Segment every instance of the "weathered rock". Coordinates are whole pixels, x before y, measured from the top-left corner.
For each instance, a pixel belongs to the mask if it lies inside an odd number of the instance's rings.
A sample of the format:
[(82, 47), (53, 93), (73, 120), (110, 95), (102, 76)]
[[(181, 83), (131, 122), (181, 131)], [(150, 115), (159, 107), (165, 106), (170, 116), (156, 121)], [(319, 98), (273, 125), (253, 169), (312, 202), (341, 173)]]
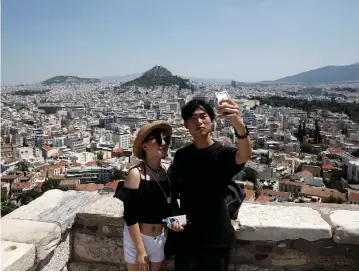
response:
[(70, 242), (71, 240), (71, 232), (67, 232), (62, 235), (62, 238), (60, 242), (53, 252), (49, 254), (49, 256), (42, 262), (38, 265), (36, 270), (45, 271), (59, 271), (63, 269), (67, 264), (70, 258), (71, 250)]
[(1, 239), (5, 241), (9, 241), (14, 242), (31, 244), (35, 245), (37, 254), (36, 259), (41, 260), (45, 259), (57, 246), (61, 238), (61, 230), (59, 226), (53, 223), (48, 223), (25, 220), (8, 219), (4, 218), (1, 221)]
[(235, 227), (236, 229), (237, 239), (244, 240), (254, 240), (270, 241), (293, 240), (301, 238), (310, 241), (314, 241), (322, 239), (328, 239), (332, 237), (332, 233), (331, 228), (327, 222), (323, 219), (318, 211), (308, 207), (282, 206), (250, 204), (246, 203), (241, 209)]
[(5, 216), (6, 219), (16, 219), (55, 223), (60, 225), (62, 232), (72, 227), (76, 214), (85, 206), (102, 197), (96, 192), (72, 191), (63, 192), (65, 191), (57, 190), (50, 190), (45, 193), (39, 198), (36, 199), (27, 205), (25, 205), (17, 209), (13, 212)]
[(75, 232), (73, 235), (73, 246), (74, 260), (79, 261), (102, 262), (118, 264), (124, 264), (123, 251), (123, 239), (116, 237), (103, 237), (95, 236), (87, 234)]
[(335, 228), (334, 235), (333, 237), (335, 242), (338, 243), (352, 244), (359, 245), (359, 211), (337, 210), (330, 212), (330, 219), (333, 224)]
[(18, 243), (6, 241), (1, 241), (1, 271), (24, 271), (29, 270), (33, 267), (35, 262), (36, 254), (35, 246), (31, 244), (22, 243)]
[(92, 262), (69, 262), (68, 267), (68, 271), (125, 271), (127, 270), (126, 267), (123, 267), (112, 264), (104, 264)]
[(249, 264), (238, 264), (233, 267), (233, 270), (238, 271), (285, 271), (281, 269), (271, 269), (263, 267), (257, 265)]
[(270, 260), (271, 258), (272, 265), (280, 267), (295, 266), (301, 266), (309, 264), (311, 260), (309, 256), (303, 252), (295, 250), (289, 249), (287, 249), (283, 252), (279, 253), (272, 253), (270, 256)]
[(123, 205), (122, 201), (118, 200), (119, 199), (113, 197), (113, 194), (109, 194), (107, 195), (103, 195), (99, 198), (91, 202), (91, 204), (85, 206), (78, 212), (77, 217), (79, 219), (83, 219), (90, 222), (94, 225), (105, 225), (120, 226), (124, 224), (119, 219), (123, 218)]

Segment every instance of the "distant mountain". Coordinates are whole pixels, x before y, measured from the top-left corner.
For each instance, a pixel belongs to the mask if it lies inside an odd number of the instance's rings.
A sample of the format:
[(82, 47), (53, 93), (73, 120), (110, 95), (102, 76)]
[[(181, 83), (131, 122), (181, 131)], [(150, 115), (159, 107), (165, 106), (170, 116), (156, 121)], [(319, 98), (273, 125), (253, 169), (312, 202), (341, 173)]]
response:
[(189, 80), (173, 75), (170, 71), (165, 68), (161, 66), (156, 65), (151, 69), (142, 74), (141, 76), (136, 78), (133, 80), (129, 81), (122, 85), (123, 87), (130, 86), (144, 87), (161, 86), (168, 86), (177, 85), (181, 88), (190, 88)]
[(356, 64), (341, 66), (328, 66), (300, 73), (296, 75), (285, 77), (271, 82), (280, 83), (292, 83), (290, 84), (299, 83), (304, 83), (308, 84), (317, 83), (329, 83), (342, 82), (355, 81), (359, 81), (359, 63), (354, 63)]
[(121, 76), (104, 77), (102, 77), (99, 79), (103, 82), (108, 82), (119, 81), (121, 82), (126, 81), (130, 81), (135, 79), (141, 76), (143, 74), (141, 73), (135, 73), (137, 74), (132, 74)]
[(101, 80), (96, 78), (82, 78), (75, 76), (56, 76), (41, 82), (41, 83), (45, 85), (59, 84), (70, 83), (79, 84), (79, 83), (83, 84), (92, 83), (97, 83), (101, 82)]
[(200, 83), (208, 84), (221, 85), (228, 85), (230, 84), (232, 80), (230, 79), (223, 79), (211, 78), (205, 79), (207, 78), (188, 77), (184, 76), (184, 78), (187, 78), (193, 81)]
[[(192, 77), (186, 76), (180, 76), (184, 79), (189, 79), (196, 82), (199, 82), (207, 84), (212, 84), (223, 85), (230, 84), (231, 80), (229, 79), (222, 79), (208, 78), (210, 79)], [(141, 76), (143, 74), (141, 73), (137, 73), (135, 74), (131, 74), (123, 76), (102, 77), (99, 79), (104, 82), (123, 81), (130, 81), (135, 79)]]

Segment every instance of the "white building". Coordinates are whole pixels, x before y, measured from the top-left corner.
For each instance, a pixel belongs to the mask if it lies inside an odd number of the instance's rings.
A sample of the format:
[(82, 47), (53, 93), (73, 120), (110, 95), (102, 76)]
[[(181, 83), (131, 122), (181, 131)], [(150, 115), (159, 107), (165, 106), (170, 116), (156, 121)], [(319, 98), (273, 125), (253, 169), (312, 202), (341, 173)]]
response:
[(348, 165), (347, 174), (348, 182), (359, 182), (359, 160), (355, 160), (357, 161), (349, 161)]
[(73, 156), (77, 158), (76, 162), (78, 162), (82, 164), (86, 164), (87, 162), (94, 161), (95, 159), (95, 154), (91, 152), (82, 152), (80, 153), (74, 153)]
[(310, 179), (306, 179), (305, 182), (308, 185), (316, 187), (325, 187), (324, 182), (323, 184), (323, 179), (320, 177), (314, 177)]
[(119, 147), (123, 149), (127, 149), (130, 148), (131, 144), (131, 134), (129, 131), (126, 131), (122, 132), (114, 133), (112, 137), (112, 141), (115, 143), (119, 143)]
[(86, 147), (85, 143), (84, 143), (82, 138), (74, 137), (69, 137), (65, 139), (65, 145), (69, 147), (73, 152), (79, 153), (84, 152), (86, 151)]

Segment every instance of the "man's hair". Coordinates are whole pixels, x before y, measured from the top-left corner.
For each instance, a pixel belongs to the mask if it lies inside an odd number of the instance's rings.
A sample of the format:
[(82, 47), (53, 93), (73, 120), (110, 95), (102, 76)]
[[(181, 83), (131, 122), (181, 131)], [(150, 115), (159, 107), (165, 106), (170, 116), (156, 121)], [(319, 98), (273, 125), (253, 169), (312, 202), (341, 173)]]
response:
[(204, 110), (209, 116), (212, 122), (214, 120), (215, 116), (214, 110), (213, 109), (211, 105), (206, 102), (202, 100), (196, 99), (193, 100), (189, 101), (182, 109), (181, 114), (184, 121), (186, 121), (191, 118), (196, 109), (200, 108)]

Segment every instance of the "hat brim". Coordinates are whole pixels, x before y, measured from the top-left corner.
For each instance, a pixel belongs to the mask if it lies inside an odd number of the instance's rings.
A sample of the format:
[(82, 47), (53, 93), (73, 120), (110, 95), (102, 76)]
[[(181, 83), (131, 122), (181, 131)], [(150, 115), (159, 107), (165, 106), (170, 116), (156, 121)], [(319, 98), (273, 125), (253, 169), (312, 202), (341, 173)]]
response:
[(144, 153), (142, 147), (142, 143), (151, 132), (156, 129), (161, 129), (165, 131), (168, 136), (172, 136), (172, 128), (170, 124), (166, 121), (155, 121), (153, 122), (145, 125), (141, 127), (135, 139), (133, 146), (133, 155), (140, 159), (145, 159)]

